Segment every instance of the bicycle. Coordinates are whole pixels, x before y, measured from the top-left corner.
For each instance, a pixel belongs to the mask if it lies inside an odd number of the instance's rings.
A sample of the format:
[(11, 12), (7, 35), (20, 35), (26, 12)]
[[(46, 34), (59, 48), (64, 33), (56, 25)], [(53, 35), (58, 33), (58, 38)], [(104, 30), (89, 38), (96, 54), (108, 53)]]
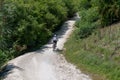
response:
[(56, 46), (57, 42), (53, 42), (53, 51), (57, 50), (56, 49)]

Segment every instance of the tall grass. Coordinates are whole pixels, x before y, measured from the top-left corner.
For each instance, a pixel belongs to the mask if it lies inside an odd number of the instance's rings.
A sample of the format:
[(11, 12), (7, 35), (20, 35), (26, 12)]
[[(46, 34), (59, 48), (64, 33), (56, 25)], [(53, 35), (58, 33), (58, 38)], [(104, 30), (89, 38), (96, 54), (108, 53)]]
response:
[[(120, 52), (119, 54), (120, 48), (119, 46), (120, 42), (120, 35), (119, 37), (120, 29), (120, 23), (115, 25), (114, 25), (104, 28), (98, 30), (93, 33), (88, 37), (84, 39), (80, 39), (76, 38), (76, 31), (74, 31), (74, 33), (65, 45), (66, 51), (65, 50), (64, 54), (67, 60), (78, 66), (78, 68), (81, 68), (85, 70), (86, 71), (90, 72), (90, 74), (92, 74), (94, 80), (120, 80)], [(96, 77), (96, 79), (94, 75), (101, 75)]]

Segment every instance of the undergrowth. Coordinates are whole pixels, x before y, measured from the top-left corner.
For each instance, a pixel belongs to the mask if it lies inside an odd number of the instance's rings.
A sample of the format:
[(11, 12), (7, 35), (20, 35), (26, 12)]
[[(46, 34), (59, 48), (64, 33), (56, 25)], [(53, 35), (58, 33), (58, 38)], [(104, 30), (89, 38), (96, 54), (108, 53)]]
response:
[(120, 30), (120, 26), (119, 28), (120, 22), (119, 24), (113, 25), (105, 28), (99, 29), (92, 33), (89, 37), (82, 39), (77, 38), (76, 34), (77, 32), (77, 28), (74, 32), (69, 39), (67, 43), (66, 41), (65, 47), (66, 49), (64, 53), (65, 56), (68, 61), (76, 65), (77, 65), (77, 67), (90, 74), (94, 80), (120, 80), (120, 47)]

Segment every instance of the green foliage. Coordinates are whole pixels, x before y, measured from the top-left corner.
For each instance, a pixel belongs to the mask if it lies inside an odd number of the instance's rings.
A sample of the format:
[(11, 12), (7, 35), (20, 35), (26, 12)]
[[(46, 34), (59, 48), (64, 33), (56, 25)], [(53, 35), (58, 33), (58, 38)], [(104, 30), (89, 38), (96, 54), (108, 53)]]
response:
[[(67, 3), (68, 1), (66, 0), (5, 0), (0, 3), (0, 50), (2, 50), (0, 58), (4, 58), (6, 55), (8, 60), (18, 56), (26, 52), (26, 51), (33, 50), (33, 48), (37, 48), (41, 46), (47, 42), (54, 32), (60, 28), (59, 26), (66, 20), (67, 20), (67, 16), (71, 15), (71, 16), (77, 11), (78, 7), (78, 3), (77, 3), (79, 0), (77, 2), (73, 0), (69, 0), (69, 4)], [(6, 59), (2, 61), (4, 62), (3, 63), (6, 61)], [(0, 67), (2, 64), (2, 63), (0, 63)]]
[(3, 67), (3, 65), (8, 59), (6, 58), (8, 58), (6, 54), (4, 52), (0, 51), (0, 69), (2, 65)]
[[(80, 10), (87, 9), (89, 9), (91, 6), (90, 0), (80, 0), (80, 4), (79, 2), (80, 6)], [(93, 1), (94, 0), (92, 0), (92, 1)]]
[[(78, 68), (83, 69), (83, 71), (88, 72), (93, 75), (93, 80), (116, 80), (120, 79), (120, 65), (119, 63), (120, 59), (116, 59), (116, 55), (118, 58), (119, 52), (119, 48), (117, 49), (114, 48), (120, 46), (116, 44), (119, 44), (120, 42), (117, 42), (120, 40), (119, 36), (115, 39), (110, 42), (112, 43), (107, 43), (109, 42), (108, 40), (104, 40), (106, 37), (109, 38), (109, 33), (107, 33), (107, 32), (109, 28), (105, 28), (104, 31), (103, 28), (101, 33), (102, 37), (102, 38), (100, 41), (98, 34), (99, 36), (99, 33), (95, 33), (95, 32), (91, 35), (88, 37), (84, 39), (76, 39), (76, 33), (74, 33), (65, 45), (66, 51), (65, 49), (64, 54), (67, 60), (71, 62), (76, 65), (77, 65)], [(118, 26), (113, 26), (112, 30), (111, 35), (114, 35), (114, 31), (116, 35), (118, 35), (120, 31), (119, 28), (120, 30), (119, 25), (120, 25), (119, 23)], [(98, 76), (97, 77), (96, 79), (95, 76), (97, 75), (100, 75)], [(76, 31), (77, 30), (73, 31), (76, 32)]]
[(98, 12), (98, 7), (94, 7), (96, 6), (92, 7), (91, 7), (87, 9), (82, 9), (80, 12), (81, 20), (76, 23), (76, 25), (79, 29), (78, 36), (79, 34), (80, 38), (84, 38), (89, 36), (90, 35), (91, 35), (95, 28), (96, 29), (99, 25), (101, 23), (98, 22), (99, 16), (97, 10)]
[(74, 13), (78, 12), (79, 10), (80, 3), (79, 5), (80, 1), (81, 0), (63, 0), (63, 1), (65, 4), (68, 10), (68, 17), (72, 17)]
[(99, 7), (99, 11), (100, 15), (101, 23), (103, 26), (109, 25), (115, 22), (119, 21), (120, 17), (120, 13), (119, 15), (120, 11), (120, 1), (118, 0), (112, 0), (108, 1), (104, 0), (100, 0), (99, 3), (100, 3)]
[[(80, 9), (79, 7), (81, 19), (79, 22), (79, 25), (76, 26), (80, 27), (80, 32), (81, 34), (81, 32), (85, 32), (84, 34), (83, 33), (80, 35), (79, 33), (80, 37), (80, 39), (82, 35), (87, 35), (88, 36), (90, 35), (88, 30), (89, 29), (94, 26), (92, 26), (95, 22), (96, 26), (95, 24), (94, 27), (102, 27), (110, 25), (113, 23), (118, 22), (120, 19), (120, 13), (119, 15), (120, 11), (120, 1), (118, 0), (109, 0), (111, 1), (103, 0), (80, 0)], [(91, 33), (95, 30), (91, 29), (90, 33)], [(81, 31), (82, 30), (84, 30), (87, 29), (86, 32), (85, 31)], [(81, 25), (82, 26), (85, 26), (83, 27), (82, 28), (81, 30)], [(88, 28), (88, 24), (89, 22), (89, 26)], [(86, 28), (84, 29), (83, 29), (84, 27)], [(84, 37), (84, 36), (82, 37), (83, 39)]]
[(80, 27), (79, 35), (81, 39), (82, 38), (88, 37), (88, 34), (89, 36), (92, 32), (92, 28), (88, 27), (90, 26), (90, 23), (85, 23), (84, 25)]
[[(21, 46), (26, 45), (28, 49), (29, 48), (30, 48), (37, 45), (41, 45), (45, 43), (52, 34), (52, 33), (59, 24), (65, 20), (66, 20), (67, 13), (67, 9), (65, 7), (64, 3), (61, 1), (53, 0), (49, 1), (47, 0), (43, 1), (39, 0), (36, 1), (32, 0), (27, 1), (21, 0), (16, 1), (12, 0), (5, 0), (2, 13), (4, 14), (3, 17), (4, 19), (5, 17), (5, 22), (3, 19), (2, 30), (2, 37), (1, 44), (3, 39), (4, 39), (4, 41), (7, 45), (6, 44), (5, 48), (9, 48), (14, 46), (15, 45), (19, 45)], [(59, 4), (61, 5), (58, 5)]]
[[(97, 80), (119, 80), (120, 78), (120, 68), (119, 61), (120, 63), (119, 54), (119, 49), (120, 47), (119, 42), (120, 38), (119, 37), (120, 32), (119, 25), (118, 25), (117, 29), (116, 26), (109, 26), (109, 28), (104, 29), (103, 27), (101, 30), (101, 27), (107, 26), (119, 21), (120, 19), (120, 0), (80, 0), (79, 13), (81, 20), (80, 20), (76, 23), (77, 29), (75, 32), (66, 44), (66, 50), (64, 55), (66, 56), (66, 59), (75, 64), (84, 70), (90, 71), (90, 75), (92, 73), (96, 75), (96, 72), (100, 77), (94, 79)], [(102, 74), (103, 78), (101, 76)], [(80, 38), (82, 39), (77, 39)], [(86, 39), (83, 39), (84, 38)]]

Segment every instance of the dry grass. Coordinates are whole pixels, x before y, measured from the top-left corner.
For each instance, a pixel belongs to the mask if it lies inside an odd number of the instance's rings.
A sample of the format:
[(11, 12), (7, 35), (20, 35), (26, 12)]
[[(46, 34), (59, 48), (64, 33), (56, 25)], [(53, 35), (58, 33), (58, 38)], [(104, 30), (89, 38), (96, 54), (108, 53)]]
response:
[(71, 37), (65, 45), (66, 51), (64, 51), (64, 54), (67, 60), (78, 66), (78, 68), (83, 69), (83, 71), (90, 73), (94, 80), (119, 80), (120, 78), (120, 23), (119, 23), (100, 29), (96, 30), (92, 35), (87, 38), (83, 39), (76, 39), (76, 34), (73, 34)]

